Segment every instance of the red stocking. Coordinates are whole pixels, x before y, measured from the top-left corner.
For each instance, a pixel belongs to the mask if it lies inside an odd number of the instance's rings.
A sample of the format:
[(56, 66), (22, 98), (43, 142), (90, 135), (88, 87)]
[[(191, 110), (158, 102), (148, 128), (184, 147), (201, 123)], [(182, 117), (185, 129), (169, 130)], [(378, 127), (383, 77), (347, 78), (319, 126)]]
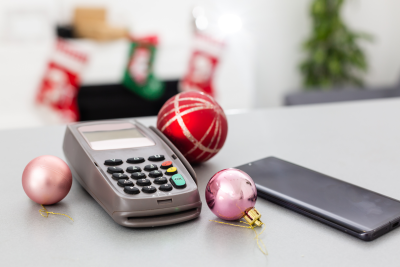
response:
[(36, 100), (39, 103), (50, 107), (60, 115), (64, 121), (70, 122), (79, 120), (79, 113), (76, 102), (79, 85), (80, 74), (87, 60), (86, 55), (78, 50), (66, 41), (58, 40), (56, 44), (56, 48), (50, 60), (45, 74), (39, 89)]

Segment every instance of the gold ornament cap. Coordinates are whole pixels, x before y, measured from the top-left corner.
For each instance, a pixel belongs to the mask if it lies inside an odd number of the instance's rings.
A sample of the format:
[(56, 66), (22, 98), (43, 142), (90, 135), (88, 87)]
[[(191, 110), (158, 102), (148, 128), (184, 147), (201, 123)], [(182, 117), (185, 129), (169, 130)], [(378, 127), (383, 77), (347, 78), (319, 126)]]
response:
[(251, 209), (245, 212), (245, 215), (241, 218), (244, 218), (246, 222), (240, 221), (238, 221), (247, 225), (247, 226), (238, 225), (229, 223), (222, 222), (211, 220), (217, 223), (228, 225), (245, 228), (252, 229), (255, 233), (256, 234), (255, 238), (257, 242), (257, 244), (260, 250), (263, 254), (268, 255), (265, 245), (261, 239), (259, 237), (264, 231), (266, 226), (262, 227), (262, 228), (261, 232), (257, 233), (257, 231), (253, 228), (257, 227), (261, 227), (264, 223), (260, 220), (261, 216), (261, 214), (254, 208)]
[(254, 207), (246, 212), (245, 213), (244, 217), (243, 217), (249, 225), (254, 226), (252, 225), (260, 226), (263, 224), (260, 219), (261, 217), (261, 215)]

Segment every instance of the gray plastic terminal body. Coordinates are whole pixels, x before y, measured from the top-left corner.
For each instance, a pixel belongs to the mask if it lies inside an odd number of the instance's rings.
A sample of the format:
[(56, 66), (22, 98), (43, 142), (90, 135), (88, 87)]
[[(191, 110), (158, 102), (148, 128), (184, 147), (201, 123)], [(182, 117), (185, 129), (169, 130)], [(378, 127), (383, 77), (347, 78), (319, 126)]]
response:
[[(197, 218), (200, 214), (202, 205), (197, 187), (195, 173), (184, 157), (162, 133), (153, 127), (149, 129), (136, 121), (127, 119), (128, 120), (112, 120), (70, 124), (66, 129), (63, 146), (63, 150), (74, 177), (118, 224), (128, 227), (149, 227), (160, 226), (178, 223)], [(156, 193), (150, 194), (142, 192), (136, 195), (125, 194), (122, 187), (118, 186), (116, 181), (111, 178), (111, 174), (107, 173), (107, 166), (103, 164), (105, 160), (115, 158), (122, 159), (124, 163), (118, 166), (125, 170), (128, 166), (139, 166), (143, 169), (145, 165), (152, 164), (159, 165), (163, 162), (151, 162), (147, 160), (150, 155), (165, 155), (165, 161), (172, 161), (173, 165), (184, 178), (187, 185), (184, 189), (174, 189), (166, 193), (157, 189), (159, 185), (151, 184), (157, 188)], [(81, 133), (78, 129), (83, 126), (119, 123), (128, 123), (135, 125), (137, 129), (148, 138), (154, 141), (155, 145), (143, 147), (101, 150), (93, 150)], [(127, 159), (133, 157), (145, 157), (145, 162), (137, 164), (126, 163)]]

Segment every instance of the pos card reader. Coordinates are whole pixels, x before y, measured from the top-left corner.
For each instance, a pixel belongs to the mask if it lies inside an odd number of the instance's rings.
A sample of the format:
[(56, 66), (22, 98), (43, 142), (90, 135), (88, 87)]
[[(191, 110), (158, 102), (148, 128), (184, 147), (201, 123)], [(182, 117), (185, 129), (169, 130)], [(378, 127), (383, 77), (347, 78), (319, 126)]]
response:
[(66, 129), (63, 146), (64, 153), (75, 178), (118, 224), (128, 227), (148, 227), (159, 226), (177, 223), (193, 219), (199, 216), (202, 204), (199, 196), (195, 172), (181, 153), (160, 131), (153, 127), (148, 128), (136, 121), (127, 119), (128, 120), (112, 120), (69, 124)]

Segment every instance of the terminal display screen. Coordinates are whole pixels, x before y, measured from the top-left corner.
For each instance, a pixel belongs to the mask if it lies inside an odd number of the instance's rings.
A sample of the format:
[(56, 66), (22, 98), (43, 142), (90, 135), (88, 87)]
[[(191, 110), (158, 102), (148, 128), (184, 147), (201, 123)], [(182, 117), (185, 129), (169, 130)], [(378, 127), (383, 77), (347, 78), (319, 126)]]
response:
[(104, 124), (85, 126), (79, 128), (79, 130), (85, 138), (85, 139), (93, 150), (105, 150), (116, 149), (133, 148), (140, 147), (151, 146), (155, 145), (155, 142), (142, 133), (140, 130), (135, 127), (135, 125), (128, 123), (123, 123), (119, 124)]
[(101, 131), (87, 132), (83, 132), (83, 133), (86, 138), (90, 143), (95, 142), (110, 140), (124, 139), (139, 138), (144, 138), (146, 137), (137, 130), (137, 129), (133, 128), (131, 129), (127, 129), (108, 131)]

